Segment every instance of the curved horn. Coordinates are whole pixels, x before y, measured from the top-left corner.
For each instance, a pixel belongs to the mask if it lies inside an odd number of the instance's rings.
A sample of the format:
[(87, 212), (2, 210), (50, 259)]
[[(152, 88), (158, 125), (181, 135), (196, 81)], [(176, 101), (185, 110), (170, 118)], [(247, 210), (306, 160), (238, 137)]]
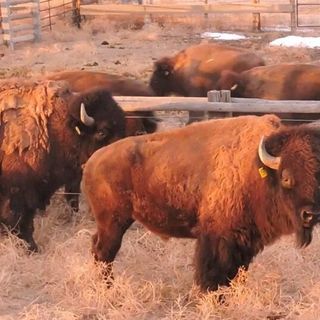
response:
[(267, 152), (265, 147), (264, 136), (260, 140), (258, 152), (259, 156), (260, 159), (263, 164), (268, 167), (275, 170), (278, 170), (280, 165), (281, 157), (275, 157), (271, 155)]
[(91, 117), (87, 114), (84, 103), (81, 103), (80, 112), (80, 119), (83, 124), (90, 127), (91, 126), (93, 126), (95, 122), (94, 118)]

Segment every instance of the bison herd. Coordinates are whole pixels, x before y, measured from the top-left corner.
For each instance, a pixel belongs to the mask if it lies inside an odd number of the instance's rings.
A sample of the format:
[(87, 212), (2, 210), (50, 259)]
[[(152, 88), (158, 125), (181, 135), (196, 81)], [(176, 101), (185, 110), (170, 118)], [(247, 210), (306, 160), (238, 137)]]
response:
[(195, 239), (197, 243), (195, 257), (196, 282), (202, 290), (216, 290), (219, 285), (227, 285), (236, 275), (240, 267), (247, 269), (254, 256), (283, 235), (296, 234), (300, 246), (306, 246), (311, 242), (313, 228), (320, 220), (320, 131), (317, 125), (286, 126), (275, 115), (237, 117), (230, 119), (205, 121), (164, 132), (156, 132), (158, 119), (152, 112), (125, 113), (113, 98), (114, 95), (146, 96), (161, 95), (206, 96), (208, 91), (214, 89), (229, 89), (234, 96), (273, 99), (320, 100), (320, 67), (309, 64), (284, 64), (265, 66), (264, 60), (253, 52), (240, 48), (214, 44), (200, 44), (188, 48), (171, 57), (165, 57), (155, 62), (149, 85), (142, 82), (100, 72), (74, 71), (57, 73), (41, 79), (14, 79), (0, 81), (0, 222), (26, 242), (30, 251), (37, 251), (37, 245), (33, 239), (34, 217), (39, 209), (44, 210), (57, 189), (64, 186), (68, 194), (66, 198), (74, 210), (78, 210), (80, 186), (96, 221), (97, 231), (93, 237), (92, 249), (95, 259), (106, 263), (105, 276), (112, 277), (112, 264), (120, 248), (123, 236), (134, 221), (139, 221), (147, 228), (160, 236)]

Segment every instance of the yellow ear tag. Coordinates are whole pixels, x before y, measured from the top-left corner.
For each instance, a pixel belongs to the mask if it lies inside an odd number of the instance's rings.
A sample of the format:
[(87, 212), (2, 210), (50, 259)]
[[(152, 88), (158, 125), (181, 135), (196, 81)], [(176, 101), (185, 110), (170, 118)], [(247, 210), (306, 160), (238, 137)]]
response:
[(258, 169), (258, 170), (261, 177), (261, 178), (265, 178), (269, 175), (268, 174), (265, 168), (261, 167)]

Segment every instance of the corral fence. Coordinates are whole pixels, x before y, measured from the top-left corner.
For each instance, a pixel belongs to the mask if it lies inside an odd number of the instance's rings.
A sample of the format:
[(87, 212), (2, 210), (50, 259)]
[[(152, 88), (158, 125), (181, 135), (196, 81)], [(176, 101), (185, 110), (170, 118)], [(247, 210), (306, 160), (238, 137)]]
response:
[[(306, 0), (296, 0), (296, 9), (297, 23), (297, 27), (302, 27), (307, 28), (312, 27), (312, 28), (316, 27), (316, 28), (320, 27), (320, 0), (312, 0), (314, 1)], [(307, 11), (312, 11), (319, 17), (315, 20), (316, 22), (309, 21), (305, 19), (305, 15)]]
[[(250, 0), (239, 2), (231, 0), (219, 1), (221, 0), (202, 0), (198, 1), (182, 0), (121, 0), (117, 1), (99, 0), (0, 0), (1, 10), (1, 27), (3, 35), (3, 39), (12, 49), (16, 43), (23, 41), (39, 40), (41, 36), (41, 30), (51, 29), (58, 19), (67, 17), (73, 21), (76, 26), (80, 27), (80, 16), (118, 15), (125, 15), (151, 17), (157, 15), (181, 16), (188, 17), (201, 15), (209, 21), (211, 14), (252, 15), (252, 28), (257, 31), (262, 29), (262, 22), (261, 15), (286, 15), (290, 17), (290, 27), (292, 31), (299, 27), (320, 27), (320, 0), (288, 0), (282, 3), (273, 1), (261, 2), (264, 0)], [(310, 12), (315, 16), (314, 23), (310, 23), (310, 20), (303, 20), (307, 16), (306, 12)], [(94, 1), (98, 3), (85, 4), (86, 1)]]
[(17, 43), (25, 41), (41, 40), (41, 30), (52, 30), (52, 28), (59, 18), (65, 18), (67, 17), (73, 21), (76, 25), (80, 26), (79, 0), (0, 0), (1, 10), (1, 29), (4, 42), (13, 49)]
[(270, 100), (247, 98), (230, 98), (230, 91), (226, 90), (218, 91), (214, 90), (208, 92), (208, 98), (203, 97), (139, 97), (115, 96), (114, 98), (125, 111), (151, 111), (155, 112), (160, 111), (184, 111), (189, 112), (191, 119), (194, 112), (202, 112), (202, 119), (233, 117), (243, 115), (252, 115), (275, 114), (281, 118), (283, 122), (293, 124), (306, 123), (320, 119), (320, 101), (276, 100)]
[(251, 0), (240, 2), (234, 2), (210, 0), (194, 1), (183, 0), (181, 1), (171, 1), (167, 3), (162, 3), (168, 1), (155, 0), (139, 1), (139, 3), (128, 3), (131, 1), (122, 0), (121, 3), (109, 3), (100, 2), (97, 4), (81, 4), (80, 9), (81, 15), (87, 16), (108, 15), (119, 15), (123, 14), (132, 15), (182, 15), (186, 16), (195, 15), (201, 15), (208, 18), (210, 14), (234, 14), (238, 15), (245, 14), (252, 14), (252, 24), (254, 30), (261, 30), (261, 14), (283, 14), (290, 15), (290, 27), (293, 31), (297, 26), (297, 0), (290, 0), (286, 3), (268, 2), (263, 3), (258, 0)]

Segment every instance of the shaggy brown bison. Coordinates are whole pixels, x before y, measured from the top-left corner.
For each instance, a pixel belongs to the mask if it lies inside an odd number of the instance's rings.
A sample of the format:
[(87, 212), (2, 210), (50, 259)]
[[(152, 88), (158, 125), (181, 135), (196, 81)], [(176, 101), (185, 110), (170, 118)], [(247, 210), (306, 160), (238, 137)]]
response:
[(276, 65), (273, 65), (258, 67), (239, 73), (228, 71), (224, 71), (219, 82), (219, 89), (223, 89), (232, 90), (232, 95), (236, 97), (255, 98), (278, 100), (320, 100), (320, 66), (309, 64), (280, 64)]
[(215, 290), (220, 285), (228, 285), (237, 273), (240, 266), (247, 268), (256, 254), (283, 235), (296, 233), (300, 246), (306, 246), (311, 242), (313, 226), (319, 221), (320, 211), (319, 175), (320, 171), (320, 131), (304, 126), (288, 128), (280, 126), (280, 119), (275, 116), (270, 115), (262, 117), (246, 116), (230, 119), (207, 121), (171, 131), (124, 139), (95, 152), (86, 163), (82, 183), (82, 188), (93, 212), (97, 226), (97, 232), (93, 237), (93, 250), (96, 260), (111, 263), (119, 250), (124, 233), (136, 219), (152, 231), (163, 236), (197, 238), (196, 261), (196, 280), (203, 290)]
[(265, 64), (263, 59), (254, 53), (244, 49), (220, 44), (209, 43), (195, 45), (179, 52), (171, 57), (165, 57), (155, 62), (154, 71), (150, 80), (150, 85), (157, 95), (161, 96), (165, 95), (174, 94), (185, 96), (207, 96), (207, 91), (216, 89), (220, 75), (223, 70), (231, 70), (235, 72), (241, 72)]
[(123, 111), (112, 98), (108, 91), (98, 89), (75, 95), (70, 92), (63, 84), (51, 81), (22, 83), (17, 81), (0, 83), (0, 110), (1, 114), (0, 141), (1, 154), (0, 163), (1, 167), (0, 182), (0, 221), (16, 231), (22, 239), (26, 240), (31, 250), (37, 250), (33, 237), (33, 219), (37, 209), (44, 209), (49, 202), (52, 194), (60, 187), (70, 181), (75, 181), (76, 177), (81, 177), (81, 167), (95, 150), (125, 136), (125, 120)]
[[(67, 71), (53, 74), (48, 76), (47, 79), (54, 80), (62, 80), (67, 82), (71, 90), (77, 92), (81, 92), (98, 87), (108, 90), (112, 95), (129, 96), (150, 96), (154, 95), (152, 89), (140, 81), (122, 77), (120, 76), (101, 72), (81, 71)], [(146, 133), (154, 133), (157, 129), (157, 122), (159, 121), (152, 112), (147, 111), (145, 112), (126, 112), (126, 136), (138, 135)], [(79, 208), (79, 197), (81, 176), (77, 176), (75, 181), (69, 181), (65, 187), (66, 197), (67, 201), (76, 212)]]
[[(48, 76), (47, 79), (52, 80), (63, 80), (68, 82), (72, 91), (82, 92), (95, 87), (100, 87), (109, 91), (113, 96), (117, 95), (122, 96), (153, 96), (154, 94), (153, 90), (141, 81), (131, 79), (116, 75), (101, 72), (81, 71), (67, 71), (53, 74)], [(126, 136), (139, 135), (145, 133), (152, 133), (156, 131), (157, 127), (157, 120), (153, 113), (148, 111), (146, 112), (126, 112), (127, 119), (126, 120)]]

